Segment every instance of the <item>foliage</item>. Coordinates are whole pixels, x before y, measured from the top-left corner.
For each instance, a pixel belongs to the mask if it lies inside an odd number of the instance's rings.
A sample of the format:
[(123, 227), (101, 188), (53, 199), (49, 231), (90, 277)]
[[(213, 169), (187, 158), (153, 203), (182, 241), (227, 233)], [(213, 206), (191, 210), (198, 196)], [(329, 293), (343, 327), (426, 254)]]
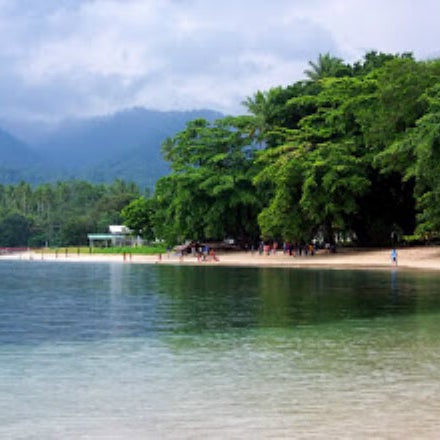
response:
[(87, 244), (87, 234), (93, 232), (107, 232), (109, 224), (118, 224), (122, 222), (120, 210), (132, 200), (140, 195), (139, 190), (135, 185), (116, 180), (112, 185), (94, 185), (88, 182), (80, 181), (67, 181), (54, 184), (44, 184), (33, 188), (29, 184), (22, 182), (16, 185), (0, 185), (0, 246), (62, 246)]
[(170, 162), (173, 173), (158, 182), (154, 198), (156, 208), (155, 225), (157, 236), (164, 238), (170, 243), (187, 239), (221, 240), (230, 237), (244, 241), (255, 240), (259, 234), (256, 218), (261, 206), (261, 202), (251, 180), (256, 172), (254, 161), (256, 146), (249, 134), (249, 117), (234, 118), (230, 117), (212, 123), (199, 119), (188, 123), (186, 129), (164, 143), (163, 150), (165, 158)]
[(131, 202), (123, 208), (121, 214), (124, 221), (124, 224), (138, 235), (146, 239), (154, 239), (153, 222), (152, 224), (154, 211), (153, 199), (141, 196)]
[(351, 65), (329, 54), (321, 54), (305, 73), (307, 78), (290, 85), (257, 92), (243, 102), (249, 114), (243, 116), (225, 117), (214, 122), (198, 119), (188, 122), (185, 128), (163, 143), (162, 152), (172, 172), (159, 180), (151, 197), (142, 196), (136, 188), (119, 181), (110, 186), (92, 185), (86, 182), (64, 182), (32, 188), (24, 182), (14, 186), (0, 186), (0, 243), (80, 244), (90, 230), (102, 233), (109, 224), (124, 221), (127, 226), (147, 238), (160, 238), (171, 244), (188, 240), (218, 240), (233, 238), (240, 242), (253, 244), (258, 240), (308, 241), (317, 238), (330, 242), (342, 237), (367, 245), (388, 243), (392, 234), (431, 238), (440, 236), (440, 60), (416, 61), (410, 53), (390, 54), (368, 52), (363, 59)]
[(346, 76), (350, 75), (352, 70), (350, 66), (344, 64), (342, 59), (332, 56), (328, 53), (324, 54), (320, 54), (318, 58), (317, 62), (309, 61), (310, 69), (305, 70), (304, 73), (309, 80), (313, 81), (317, 81), (327, 77), (333, 78)]
[(0, 221), (0, 242), (2, 247), (18, 247), (28, 243), (31, 233), (31, 228), (32, 220), (18, 213), (8, 213)]
[[(321, 54), (305, 73), (307, 80), (257, 93), (243, 102), (251, 116), (221, 119), (212, 125), (203, 120), (195, 120), (163, 146), (165, 158), (170, 162), (172, 173), (158, 182), (154, 196), (155, 209), (153, 225), (157, 235), (173, 242), (189, 238), (202, 239), (246, 236), (255, 240), (259, 228), (261, 238), (306, 241), (318, 236), (327, 241), (343, 236), (356, 240), (361, 244), (386, 243), (394, 230), (410, 235), (415, 230), (429, 234), (438, 234), (440, 228), (439, 137), (438, 124), (440, 61), (418, 62), (408, 53), (394, 55), (369, 51), (362, 60), (350, 65), (329, 54)], [(239, 222), (246, 218), (246, 227)]]
[(408, 179), (415, 178), (415, 194), (419, 209), (417, 233), (424, 234), (427, 238), (438, 235), (440, 231), (440, 83), (437, 83), (434, 87), (428, 90), (420, 99), (427, 104), (427, 110), (423, 116), (417, 120), (415, 127), (407, 131), (405, 136), (393, 148), (403, 148), (405, 152), (410, 151), (410, 159), (404, 177)]

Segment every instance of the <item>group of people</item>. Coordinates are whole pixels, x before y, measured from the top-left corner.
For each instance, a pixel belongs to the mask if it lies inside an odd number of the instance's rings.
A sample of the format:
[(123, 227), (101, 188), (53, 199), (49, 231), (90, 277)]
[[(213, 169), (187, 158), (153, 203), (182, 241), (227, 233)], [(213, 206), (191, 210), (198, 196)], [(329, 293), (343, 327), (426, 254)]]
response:
[(205, 261), (219, 261), (219, 260), (215, 253), (214, 249), (210, 248), (212, 249), (206, 249), (205, 252), (197, 252), (197, 258), (198, 262)]
[[(314, 243), (296, 243), (284, 242), (282, 248), (283, 254), (291, 256), (296, 256), (309, 255), (314, 256), (316, 248)], [(277, 241), (273, 241), (272, 243), (268, 242), (260, 241), (258, 248), (259, 255), (276, 255), (279, 249), (279, 245)]]
[(186, 252), (182, 249), (179, 254), (179, 260), (182, 261), (185, 253), (190, 253), (192, 256), (197, 257), (197, 261), (199, 262), (206, 261), (219, 261), (219, 260), (213, 248), (211, 248), (208, 246), (193, 246), (190, 248), (190, 252)]

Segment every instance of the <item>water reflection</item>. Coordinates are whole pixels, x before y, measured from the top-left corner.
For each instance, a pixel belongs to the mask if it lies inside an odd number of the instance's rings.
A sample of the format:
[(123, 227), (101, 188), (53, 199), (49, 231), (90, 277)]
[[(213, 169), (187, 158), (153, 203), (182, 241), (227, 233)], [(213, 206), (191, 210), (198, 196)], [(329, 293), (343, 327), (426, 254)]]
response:
[(0, 302), (0, 341), (18, 341), (26, 339), (40, 341), (47, 339), (89, 339), (160, 334), (166, 332), (185, 333), (220, 332), (237, 329), (280, 328), (289, 329), (326, 323), (436, 312), (440, 311), (439, 275), (435, 273), (410, 273), (394, 269), (390, 272), (310, 270), (261, 268), (245, 269), (240, 268), (168, 266), (59, 264), (20, 262), (0, 265), (0, 273), (5, 281), (1, 289)]
[(436, 293), (439, 285), (439, 278), (437, 274), (408, 274), (392, 271), (391, 275), (385, 272), (277, 269), (270, 268), (254, 269), (232, 269), (201, 267), (159, 267), (156, 272), (161, 295), (172, 298), (174, 305), (171, 318), (187, 330), (220, 329), (242, 327), (294, 327), (348, 319), (376, 318), (382, 316), (410, 314), (422, 309), (440, 310), (440, 299)]
[(0, 265), (0, 353), (0, 438), (133, 438), (368, 438), (436, 438), (438, 434), (440, 379), (440, 322), (439, 275), (426, 273), (342, 271), (117, 265), (69, 265), (32, 262)]

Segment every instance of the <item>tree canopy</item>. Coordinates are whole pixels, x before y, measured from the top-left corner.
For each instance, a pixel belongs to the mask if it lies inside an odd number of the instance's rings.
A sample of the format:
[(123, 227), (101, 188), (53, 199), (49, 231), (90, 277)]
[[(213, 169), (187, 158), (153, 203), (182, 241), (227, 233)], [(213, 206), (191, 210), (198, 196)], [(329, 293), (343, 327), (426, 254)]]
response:
[(253, 185), (252, 180), (256, 173), (255, 158), (257, 146), (248, 132), (252, 120), (247, 117), (232, 118), (228, 117), (211, 124), (202, 118), (188, 123), (187, 128), (163, 144), (163, 151), (166, 159), (170, 161), (172, 173), (158, 181), (154, 198), (156, 235), (171, 241), (180, 241), (187, 238), (216, 240), (231, 237), (241, 240), (257, 239), (259, 234), (257, 222), (257, 217), (262, 205)]
[(132, 200), (141, 195), (136, 185), (118, 180), (110, 185), (96, 185), (83, 181), (73, 181), (59, 182), (55, 184), (45, 184), (33, 187), (24, 182), (16, 185), (0, 185), (0, 247), (29, 246), (60, 246), (88, 244), (87, 234), (94, 232), (108, 232), (108, 225), (122, 223), (121, 210)]
[(338, 237), (349, 237), (360, 244), (378, 244), (387, 242), (393, 230), (408, 234), (418, 233), (433, 237), (439, 234), (440, 219), (439, 134), (440, 60), (416, 61), (411, 54), (389, 54), (371, 52), (352, 65), (328, 54), (323, 54), (305, 71), (306, 79), (290, 85), (257, 92), (242, 103), (250, 114), (233, 118), (227, 117), (210, 124), (203, 120), (191, 121), (184, 130), (164, 143), (163, 151), (172, 168), (171, 174), (159, 181), (153, 196), (155, 207), (154, 221), (156, 234), (169, 240), (238, 238), (253, 241), (259, 238), (306, 241), (318, 236), (329, 242)]

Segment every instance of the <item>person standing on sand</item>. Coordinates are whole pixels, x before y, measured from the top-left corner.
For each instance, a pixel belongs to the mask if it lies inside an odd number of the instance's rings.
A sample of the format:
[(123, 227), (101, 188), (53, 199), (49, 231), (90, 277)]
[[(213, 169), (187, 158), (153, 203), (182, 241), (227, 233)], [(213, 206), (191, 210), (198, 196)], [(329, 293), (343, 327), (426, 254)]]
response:
[(391, 252), (391, 260), (393, 265), (397, 266), (397, 251), (394, 247)]
[(219, 261), (216, 255), (215, 256), (215, 252), (214, 249), (211, 249), (210, 252), (210, 259), (213, 261)]

